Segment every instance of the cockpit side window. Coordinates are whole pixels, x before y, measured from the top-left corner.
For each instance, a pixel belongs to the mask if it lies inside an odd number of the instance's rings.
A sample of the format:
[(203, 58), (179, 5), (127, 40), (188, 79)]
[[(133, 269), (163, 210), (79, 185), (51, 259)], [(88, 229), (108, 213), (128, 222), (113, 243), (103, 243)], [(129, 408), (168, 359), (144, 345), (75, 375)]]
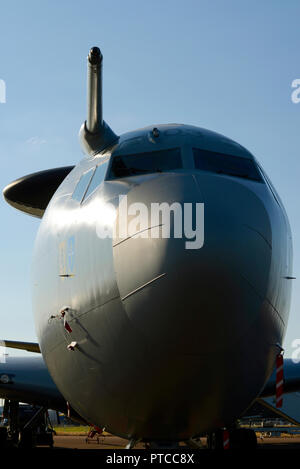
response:
[(254, 161), (248, 158), (238, 157), (210, 151), (193, 148), (193, 152), (195, 167), (197, 169), (236, 177), (243, 178), (259, 182), (263, 182), (261, 175)]
[(282, 206), (280, 202), (280, 200), (279, 196), (276, 191), (268, 176), (267, 176), (265, 172), (262, 168), (260, 164), (257, 164), (262, 175), (266, 182), (266, 184), (270, 190), (275, 200), (280, 207)]
[(84, 200), (96, 190), (104, 180), (108, 163), (108, 160), (104, 162), (97, 166), (87, 190), (84, 197)]
[(89, 185), (94, 172), (95, 171), (95, 167), (93, 167), (82, 175), (78, 182), (72, 195), (73, 199), (78, 201), (81, 202), (86, 192)]
[(164, 150), (127, 155), (122, 155), (114, 156), (113, 159), (110, 174), (110, 178), (121, 178), (150, 173), (171, 171), (182, 168), (181, 152), (179, 147), (174, 149)]

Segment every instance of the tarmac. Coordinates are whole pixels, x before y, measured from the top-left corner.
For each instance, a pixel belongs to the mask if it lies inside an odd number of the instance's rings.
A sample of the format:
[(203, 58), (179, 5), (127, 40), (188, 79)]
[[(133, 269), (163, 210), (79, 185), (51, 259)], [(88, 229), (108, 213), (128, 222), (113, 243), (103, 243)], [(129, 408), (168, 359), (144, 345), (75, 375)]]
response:
[[(69, 435), (67, 436), (58, 435), (54, 437), (54, 449), (67, 449), (90, 450), (99, 450), (103, 449), (108, 450), (119, 450), (124, 449), (128, 443), (128, 441), (112, 435), (101, 436), (97, 439), (87, 439), (86, 436)], [(258, 438), (258, 450), (289, 450), (300, 449), (300, 436), (287, 436), (283, 437), (266, 437), (262, 439)], [(135, 449), (145, 449), (144, 443), (138, 443), (135, 447)], [(203, 445), (204, 450), (206, 445), (206, 440), (204, 437), (201, 441)]]

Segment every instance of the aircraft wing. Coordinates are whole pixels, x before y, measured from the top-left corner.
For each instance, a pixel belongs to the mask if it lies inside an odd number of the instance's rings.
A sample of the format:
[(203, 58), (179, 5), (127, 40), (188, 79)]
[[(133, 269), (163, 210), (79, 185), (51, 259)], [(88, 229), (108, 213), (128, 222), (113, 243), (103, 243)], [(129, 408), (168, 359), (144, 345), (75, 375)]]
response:
[[(294, 359), (284, 359), (284, 380), (283, 393), (289, 393), (297, 391), (300, 391), (300, 362), (296, 363)], [(276, 370), (274, 370), (270, 378), (262, 392), (260, 396), (262, 398), (266, 397), (270, 397), (276, 394)]]
[(12, 341), (5, 340), (0, 342), (0, 346), (11, 348), (25, 350), (31, 352), (37, 353), (41, 353), (41, 351), (38, 343), (29, 342), (13, 341)]
[[(282, 407), (278, 408), (276, 406), (276, 400), (275, 396), (276, 392), (276, 369), (272, 374), (264, 389), (259, 397), (256, 401), (257, 403), (278, 416), (298, 426), (300, 425), (300, 362), (298, 363), (291, 359), (284, 359), (284, 382), (283, 391), (284, 393)], [(251, 410), (249, 410), (246, 415), (250, 412), (251, 414)]]
[(43, 406), (67, 413), (67, 406), (65, 400), (57, 388), (50, 375), (41, 354), (36, 356), (20, 357), (8, 357), (2, 356), (0, 363), (0, 398), (16, 400), (30, 404)]

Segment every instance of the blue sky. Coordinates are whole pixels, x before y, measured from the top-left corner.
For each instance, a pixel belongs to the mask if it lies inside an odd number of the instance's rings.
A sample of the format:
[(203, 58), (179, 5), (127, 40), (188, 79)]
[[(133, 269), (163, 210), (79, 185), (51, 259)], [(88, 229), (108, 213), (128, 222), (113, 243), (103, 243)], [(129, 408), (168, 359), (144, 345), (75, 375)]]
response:
[[(198, 125), (222, 133), (244, 145), (259, 159), (278, 191), (285, 205), (291, 224), (294, 242), (294, 272), (295, 276), (291, 314), (285, 344), (287, 357), (292, 353), (291, 342), (300, 336), (300, 221), (299, 216), (300, 130), (300, 104), (292, 104), (291, 97), (293, 80), (300, 77), (299, 48), (300, 1), (256, 0), (138, 0), (82, 1), (13, 0), (1, 4), (0, 53), (0, 79), (5, 80), (7, 89), (6, 104), (0, 104), (0, 187), (25, 174), (43, 169), (77, 163), (83, 157), (78, 142), (78, 130), (86, 115), (86, 58), (89, 48), (94, 45), (100, 46), (104, 56), (104, 118), (117, 133), (150, 124), (176, 122)], [(21, 340), (36, 340), (30, 299), (30, 266), (32, 250), (39, 221), (14, 210), (2, 200), (0, 204), (1, 218), (1, 269), (0, 274), (1, 296), (1, 338)]]

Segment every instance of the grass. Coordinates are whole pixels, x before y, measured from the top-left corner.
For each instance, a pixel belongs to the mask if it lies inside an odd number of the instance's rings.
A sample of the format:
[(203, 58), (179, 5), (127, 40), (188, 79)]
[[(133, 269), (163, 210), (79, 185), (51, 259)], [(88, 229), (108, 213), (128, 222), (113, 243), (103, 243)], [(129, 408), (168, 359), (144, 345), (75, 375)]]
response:
[[(72, 436), (87, 436), (88, 433), (90, 429), (90, 427), (81, 425), (82, 426), (66, 426), (60, 425), (62, 426), (54, 426), (53, 428), (58, 436), (67, 436), (69, 435)], [(103, 431), (103, 435), (108, 435), (108, 433)]]
[(53, 427), (57, 435), (81, 435), (85, 436), (87, 435), (89, 431), (89, 427), (87, 426), (65, 426), (61, 425), (59, 426), (55, 426)]

